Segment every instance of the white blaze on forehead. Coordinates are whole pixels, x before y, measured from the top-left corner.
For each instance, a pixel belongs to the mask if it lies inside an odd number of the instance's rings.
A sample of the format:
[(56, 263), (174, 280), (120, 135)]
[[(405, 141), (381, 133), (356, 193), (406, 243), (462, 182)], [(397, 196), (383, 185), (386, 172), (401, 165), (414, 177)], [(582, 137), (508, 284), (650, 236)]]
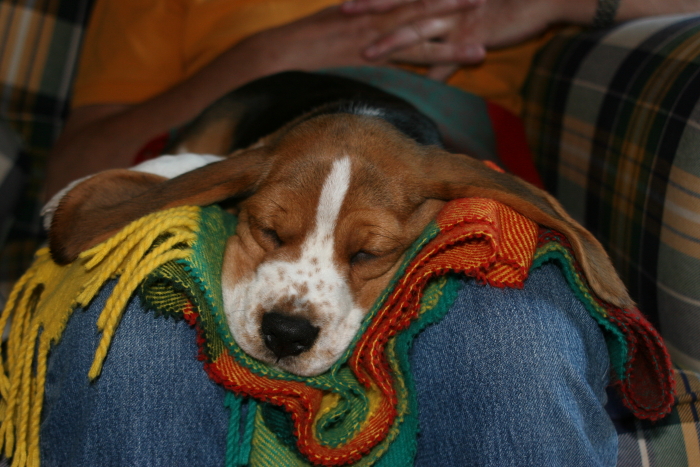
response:
[(325, 239), (332, 237), (342, 205), (349, 187), (351, 171), (350, 170), (351, 163), (350, 158), (346, 156), (341, 159), (334, 161), (331, 171), (324, 184), (322, 190), (319, 200), (316, 216), (316, 230), (309, 240), (316, 240)]

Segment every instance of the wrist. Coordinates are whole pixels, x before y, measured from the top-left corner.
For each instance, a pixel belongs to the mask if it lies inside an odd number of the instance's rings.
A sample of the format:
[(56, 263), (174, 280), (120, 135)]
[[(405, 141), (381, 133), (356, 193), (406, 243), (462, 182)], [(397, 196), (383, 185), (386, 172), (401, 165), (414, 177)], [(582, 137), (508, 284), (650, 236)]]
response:
[(646, 0), (642, 1), (628, 0), (620, 0), (620, 5), (616, 21), (625, 21), (648, 16), (672, 14), (697, 13), (700, 9), (700, 1), (696, 0)]
[[(229, 49), (212, 62), (205, 71), (207, 85), (202, 88), (209, 87), (209, 91), (201, 90), (210, 95), (205, 100), (211, 101), (211, 96), (218, 97), (255, 79), (294, 67), (286, 62), (288, 58), (284, 52), (284, 48), (280, 38), (276, 37), (276, 28), (254, 34), (244, 39)], [(217, 83), (212, 90), (212, 82)]]
[(613, 26), (615, 24), (620, 4), (620, 0), (598, 0), (596, 11), (592, 23), (593, 28), (599, 29)]
[(558, 12), (558, 22), (562, 23), (573, 24), (588, 26), (592, 25), (598, 9), (599, 0), (578, 0), (574, 1), (568, 0), (554, 0), (553, 10)]

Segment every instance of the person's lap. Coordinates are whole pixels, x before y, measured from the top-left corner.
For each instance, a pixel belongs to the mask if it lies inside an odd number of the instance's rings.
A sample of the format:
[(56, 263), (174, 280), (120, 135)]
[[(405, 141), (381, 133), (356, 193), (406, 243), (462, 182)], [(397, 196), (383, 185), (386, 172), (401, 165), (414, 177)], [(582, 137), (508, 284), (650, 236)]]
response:
[[(416, 338), (410, 359), (416, 382), (421, 430), (416, 465), (586, 465), (615, 465), (617, 442), (614, 428), (604, 409), (608, 362), (604, 339), (596, 324), (570, 292), (556, 266), (546, 266), (532, 273), (523, 290), (492, 288), (466, 279), (453, 307), (442, 322), (427, 329)], [(176, 322), (145, 312), (138, 299), (132, 300), (117, 331), (99, 379), (90, 385), (86, 376), (99, 339), (95, 323), (106, 295), (104, 291), (86, 311), (77, 311), (70, 320), (61, 342), (53, 349), (49, 361), (41, 432), (42, 466), (106, 466), (155, 466), (224, 465), (228, 413), (223, 404), (224, 390), (208, 379), (197, 356), (195, 332), (183, 321)]]
[(616, 465), (617, 439), (614, 427), (605, 409), (609, 359), (604, 338), (597, 324), (570, 291), (557, 267), (548, 265), (531, 273), (523, 290), (494, 288), (467, 282), (450, 311), (440, 324), (429, 328), (416, 338), (411, 358), (419, 402), (421, 427), (416, 465), (425, 466), (593, 466)]
[(40, 435), (42, 466), (155, 466), (224, 465), (225, 442), (229, 411), (222, 405), (225, 391), (210, 380), (197, 357), (198, 351), (195, 332), (184, 320), (177, 321), (158, 316), (144, 309), (137, 298), (131, 301), (117, 329), (99, 378), (93, 383), (88, 382), (88, 372), (100, 338), (96, 322), (111, 288), (107, 286), (86, 310), (76, 310), (68, 323), (60, 342), (51, 352), (48, 363), (46, 389)]

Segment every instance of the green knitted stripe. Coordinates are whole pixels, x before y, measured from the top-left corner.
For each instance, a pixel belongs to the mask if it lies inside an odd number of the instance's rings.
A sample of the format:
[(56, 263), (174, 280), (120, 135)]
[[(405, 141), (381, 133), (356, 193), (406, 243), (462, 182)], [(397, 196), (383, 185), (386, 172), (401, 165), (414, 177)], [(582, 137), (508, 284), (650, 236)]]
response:
[(358, 384), (355, 376), (347, 365), (335, 371), (336, 380), (340, 385), (335, 392), (339, 392), (343, 395), (337, 402), (336, 406), (327, 413), (321, 416), (317, 424), (317, 428), (320, 442), (331, 447), (335, 447), (345, 444), (360, 431), (363, 422), (367, 417), (369, 402), (364, 387)]
[(224, 401), (224, 406), (229, 409), (230, 414), (226, 445), (226, 450), (225, 467), (239, 467), (240, 430), (240, 425), (241, 403), (240, 398), (231, 392), (227, 392)]
[(248, 466), (251, 450), (252, 442), (255, 426), (255, 420), (258, 410), (258, 402), (251, 398), (247, 398), (248, 411), (246, 417), (245, 424), (241, 440), (241, 446), (239, 452), (239, 464), (242, 466)]
[(609, 320), (607, 316), (607, 311), (599, 305), (592, 295), (589, 288), (575, 268), (575, 259), (567, 248), (557, 242), (551, 241), (537, 249), (531, 270), (536, 269), (549, 262), (554, 262), (561, 270), (571, 290), (582, 303), (591, 316), (600, 325), (604, 332), (612, 367), (619, 379), (623, 379), (625, 375), (625, 367), (628, 360), (628, 350), (626, 338), (621, 329)]
[(397, 420), (391, 434), (395, 436), (385, 453), (381, 455), (381, 450), (386, 447), (386, 443), (378, 446), (373, 453), (376, 457), (381, 456), (375, 465), (379, 467), (412, 466), (417, 450), (417, 444), (416, 440), (419, 430), (419, 409), (416, 396), (415, 385), (409, 359), (410, 350), (416, 336), (426, 328), (431, 325), (439, 323), (451, 308), (462, 285), (458, 275), (448, 275), (434, 281), (426, 287), (422, 302), (420, 318), (412, 323), (408, 328), (389, 343), (388, 349), (390, 362), (398, 362), (399, 370), (395, 372), (399, 394), (400, 414), (406, 414)]
[(250, 466), (308, 467), (309, 463), (299, 456), (297, 449), (290, 447), (287, 443), (281, 442), (277, 436), (266, 424), (261, 410), (257, 410), (255, 421), (255, 428), (251, 444), (250, 461)]
[[(188, 259), (180, 261), (183, 265), (183, 269), (204, 295), (205, 301), (200, 306), (208, 306), (210, 313), (206, 313), (208, 318), (204, 330), (207, 336), (217, 335), (221, 339), (230, 339), (233, 344), (233, 338), (229, 330), (223, 310), (223, 298), (221, 292), (221, 271), (227, 238), (235, 233), (237, 218), (227, 213), (215, 205), (202, 209), (200, 231), (197, 239), (192, 247), (193, 253)], [(219, 343), (211, 349), (217, 352), (210, 355), (214, 359), (224, 350)]]

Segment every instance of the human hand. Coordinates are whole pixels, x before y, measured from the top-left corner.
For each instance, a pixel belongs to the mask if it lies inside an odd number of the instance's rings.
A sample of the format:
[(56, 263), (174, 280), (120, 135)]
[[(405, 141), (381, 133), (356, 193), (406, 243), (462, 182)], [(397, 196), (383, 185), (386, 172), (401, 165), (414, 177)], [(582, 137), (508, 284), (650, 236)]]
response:
[(354, 0), (341, 5), (341, 11), (349, 15), (354, 15), (381, 12), (411, 17), (401, 10), (424, 11), (423, 15), (412, 15), (416, 19), (405, 21), (396, 29), (385, 35), (364, 50), (364, 56), (371, 60), (386, 60), (431, 66), (429, 74), (432, 78), (445, 79), (461, 65), (478, 63), (484, 59), (487, 48), (498, 48), (516, 44), (538, 34), (553, 24), (561, 22), (583, 22), (595, 14), (596, 0), (584, 0), (573, 2), (561, 0)]
[(485, 0), (351, 0), (341, 4), (341, 11), (348, 15), (383, 13), (392, 13), (400, 26), (374, 43), (363, 51), (363, 55), (372, 61), (380, 59), (428, 66), (428, 77), (444, 81), (462, 65), (478, 63), (483, 60), (485, 53), (483, 46), (476, 44), (459, 43), (445, 40), (446, 32), (456, 27), (456, 19), (463, 12), (473, 10), (482, 5)]
[(252, 66), (261, 69), (260, 76), (284, 70), (294, 69), (310, 71), (329, 67), (385, 64), (386, 60), (376, 57), (371, 61), (361, 52), (373, 42), (400, 26), (399, 18), (395, 15), (358, 15), (350, 16), (343, 14), (338, 6), (333, 6), (293, 22), (259, 32), (234, 45), (235, 53), (238, 57), (244, 52), (249, 58), (248, 63)]
[[(325, 67), (369, 65), (391, 65), (401, 61), (420, 64), (454, 64), (473, 63), (483, 59), (482, 47), (451, 48), (451, 43), (438, 44), (430, 32), (426, 38), (411, 37), (409, 46), (404, 45), (406, 30), (414, 31), (413, 24), (441, 31), (456, 26), (454, 13), (480, 7), (485, 0), (422, 0), (410, 2), (406, 0), (384, 0), (376, 6), (360, 1), (327, 8), (317, 13), (287, 24), (260, 32), (237, 44), (238, 54), (242, 50), (249, 50), (253, 66), (265, 68), (263, 74), (268, 74), (289, 69), (300, 69), (310, 71)], [(392, 49), (388, 53), (368, 51), (375, 42), (381, 47), (384, 43)], [(414, 57), (421, 53), (429, 58), (428, 63)], [(399, 42), (392, 39), (397, 32)]]

